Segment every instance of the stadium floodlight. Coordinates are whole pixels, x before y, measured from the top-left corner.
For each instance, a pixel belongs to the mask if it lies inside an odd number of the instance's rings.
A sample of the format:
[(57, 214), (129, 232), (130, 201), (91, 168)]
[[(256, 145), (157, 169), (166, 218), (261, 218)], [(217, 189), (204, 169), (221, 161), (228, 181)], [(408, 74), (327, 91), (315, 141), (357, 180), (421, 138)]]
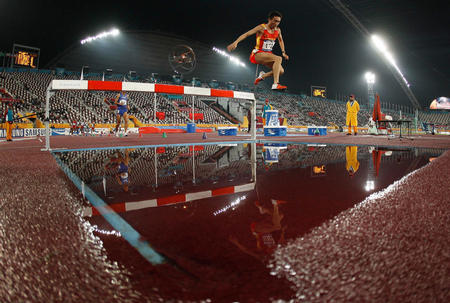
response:
[(371, 38), (372, 42), (375, 46), (377, 50), (378, 50), (384, 55), (386, 59), (395, 69), (402, 79), (408, 88), (410, 85), (401, 71), (397, 65), (393, 56), (389, 51), (387, 45), (384, 41), (383, 39), (376, 35), (372, 35)]
[(116, 36), (120, 34), (120, 31), (117, 29), (115, 28), (107, 32), (103, 32), (98, 34), (95, 36), (90, 36), (82, 40), (81, 39), (81, 44), (83, 44), (94, 41), (98, 39), (99, 39), (111, 36)]
[(247, 66), (238, 58), (234, 56), (229, 55), (228, 53), (215, 47), (213, 47), (213, 51), (214, 51), (219, 54), (225, 57), (226, 57), (232, 62), (240, 66), (245, 67)]
[(376, 35), (372, 35), (372, 40), (375, 45), (380, 51), (384, 53), (388, 51), (388, 49), (386, 43), (381, 38)]
[(375, 82), (375, 74), (371, 72), (366, 72), (365, 75), (366, 82), (369, 84), (374, 84)]

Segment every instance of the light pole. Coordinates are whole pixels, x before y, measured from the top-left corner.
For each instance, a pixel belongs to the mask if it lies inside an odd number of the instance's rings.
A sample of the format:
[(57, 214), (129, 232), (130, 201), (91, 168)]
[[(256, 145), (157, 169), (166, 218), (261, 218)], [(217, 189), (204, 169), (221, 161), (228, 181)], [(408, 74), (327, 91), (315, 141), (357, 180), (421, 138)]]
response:
[(103, 71), (102, 81), (106, 80), (105, 79), (105, 73), (108, 79), (109, 78), (112, 76), (112, 69), (107, 69)]
[(88, 74), (89, 72), (89, 66), (82, 66), (81, 75), (80, 80), (84, 80), (84, 73)]
[(374, 89), (373, 91), (373, 86), (375, 82), (375, 74), (374, 74), (371, 72), (366, 72), (365, 74), (365, 78), (367, 83), (368, 91), (368, 103), (369, 109), (372, 108), (373, 108), (375, 100)]

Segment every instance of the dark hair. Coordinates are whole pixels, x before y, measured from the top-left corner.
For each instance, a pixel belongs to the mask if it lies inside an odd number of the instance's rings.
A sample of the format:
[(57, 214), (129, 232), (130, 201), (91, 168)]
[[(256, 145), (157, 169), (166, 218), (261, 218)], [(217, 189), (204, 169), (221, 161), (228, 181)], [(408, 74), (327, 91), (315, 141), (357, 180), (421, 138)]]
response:
[(278, 11), (271, 11), (268, 16), (269, 19), (272, 19), (277, 16), (281, 18), (282, 18), (282, 14)]

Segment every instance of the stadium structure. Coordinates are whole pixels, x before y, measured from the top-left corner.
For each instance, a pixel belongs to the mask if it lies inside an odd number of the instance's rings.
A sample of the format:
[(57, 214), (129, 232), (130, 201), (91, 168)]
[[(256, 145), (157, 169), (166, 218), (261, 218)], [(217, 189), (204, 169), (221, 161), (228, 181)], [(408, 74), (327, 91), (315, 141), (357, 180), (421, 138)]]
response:
[[(445, 231), (449, 188), (445, 185), (450, 163), (449, 145), (450, 115), (448, 111), (416, 110), (376, 100), (377, 115), (381, 120), (390, 115), (392, 121), (415, 121), (406, 139), (393, 124), (386, 136), (371, 136), (370, 129), (375, 110), (361, 101), (358, 136), (343, 135), (346, 121), (346, 101), (286, 92), (273, 92), (263, 84), (253, 87), (254, 65), (237, 66), (203, 43), (161, 32), (127, 32), (114, 39), (74, 45), (55, 58), (44, 68), (7, 67), (0, 70), (1, 113), (14, 112), (13, 143), (0, 139), (2, 203), (0, 255), (8, 256), (1, 265), (7, 282), (0, 292), (4, 302), (41, 301), (91, 302), (95, 300), (129, 302), (198, 301), (263, 302), (272, 299), (319, 302), (336, 300), (409, 301), (426, 302), (434, 295), (437, 301), (447, 302), (446, 256), (441, 253), (449, 247)], [(111, 102), (121, 90), (128, 92), (131, 134), (125, 138), (112, 131), (116, 123), (116, 105)], [(196, 53), (196, 69), (178, 74), (169, 63), (171, 51), (179, 45), (188, 46)], [(284, 136), (267, 136), (262, 111), (267, 101), (278, 114), (277, 124), (290, 132)], [(256, 109), (257, 139), (254, 127), (250, 138), (248, 113)], [(241, 130), (221, 138), (220, 129)], [(6, 130), (1, 128), (0, 137), (5, 137)]]
[[(1, 100), (20, 100), (24, 103), (17, 103), (14, 110), (18, 120), (18, 128), (44, 128), (42, 121), (45, 105), (45, 94), (51, 80), (57, 79), (76, 80), (82, 78), (86, 80), (158, 83), (253, 91), (252, 83), (254, 75), (253, 66), (249, 64), (244, 67), (235, 65), (212, 50), (212, 46), (185, 38), (159, 32), (126, 32), (113, 39), (101, 39), (93, 43), (77, 44), (70, 47), (55, 58), (43, 69), (17, 68), (3, 68), (1, 74)], [(132, 92), (130, 114), (134, 127), (162, 125), (172, 125), (183, 126), (190, 122), (197, 122), (199, 127), (225, 126), (234, 125), (244, 129), (248, 126), (247, 113), (251, 105), (244, 102), (231, 102), (225, 97), (198, 97), (180, 96), (169, 94), (158, 94), (156, 102), (154, 94), (146, 92)], [(264, 101), (268, 100), (273, 107), (279, 111), (281, 125), (286, 125), (290, 131), (304, 130), (309, 126), (326, 126), (333, 130), (343, 129), (345, 122), (346, 102), (301, 94), (275, 93), (261, 86), (255, 92), (257, 103), (257, 127), (262, 127), (262, 109)], [(114, 99), (116, 92), (61, 91), (55, 94), (50, 103), (50, 127), (58, 129), (69, 128), (73, 121), (99, 128), (111, 128), (115, 121), (114, 111), (103, 101)], [(183, 75), (173, 71), (169, 63), (168, 56), (177, 45), (188, 45), (194, 50), (197, 59), (196, 68), (191, 72)], [(427, 130), (423, 125), (432, 124), (435, 130), (446, 131), (449, 126), (448, 111), (420, 111), (416, 129)], [(382, 103), (381, 110), (396, 120), (402, 116), (414, 120), (414, 109), (406, 107), (401, 108), (393, 104)], [(359, 115), (360, 126), (366, 127), (372, 114), (372, 109), (361, 103), (362, 110)], [(2, 113), (6, 107), (6, 102), (2, 102)], [(194, 102), (194, 115), (192, 115), (192, 102)]]

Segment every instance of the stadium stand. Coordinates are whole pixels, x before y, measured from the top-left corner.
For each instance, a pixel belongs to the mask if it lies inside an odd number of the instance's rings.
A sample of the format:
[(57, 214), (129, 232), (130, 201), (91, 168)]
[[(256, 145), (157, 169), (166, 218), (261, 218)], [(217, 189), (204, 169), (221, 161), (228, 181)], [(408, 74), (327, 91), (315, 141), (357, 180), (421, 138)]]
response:
[[(301, 95), (296, 95), (284, 93), (275, 93), (268, 89), (261, 87), (254, 92), (257, 99), (257, 116), (261, 116), (264, 102), (267, 98), (273, 107), (279, 111), (280, 118), (286, 118), (288, 125), (315, 126), (335, 125), (344, 126), (346, 110), (345, 102)], [(38, 118), (42, 118), (45, 105), (46, 90), (51, 80), (56, 79), (80, 79), (80, 74), (75, 72), (56, 73), (50, 70), (28, 71), (13, 69), (3, 69), (0, 73), (0, 87), (3, 98), (14, 98), (24, 100), (24, 104), (18, 104), (16, 110), (23, 115), (27, 113), (37, 113)], [(74, 121), (89, 123), (115, 123), (115, 112), (104, 102), (105, 98), (111, 101), (115, 96), (115, 92), (67, 91), (58, 91), (52, 98), (50, 104), (50, 123), (70, 123)], [(192, 97), (186, 96), (172, 96), (165, 94), (156, 94), (156, 114), (155, 109), (155, 97), (153, 93), (139, 92), (130, 92), (130, 114), (143, 124), (184, 124), (191, 121), (192, 112)], [(243, 122), (243, 117), (236, 117), (224, 107), (219, 104), (220, 98), (202, 97), (196, 97), (194, 103), (197, 122), (208, 124), (235, 124)], [(437, 126), (445, 129), (450, 126), (450, 114), (445, 111), (434, 112), (428, 111), (419, 111), (419, 121)], [(226, 89), (231, 84), (215, 81), (200, 82), (197, 78), (195, 85), (206, 87), (216, 87)], [(371, 111), (362, 106), (358, 117), (360, 126), (366, 126), (371, 116)], [(112, 74), (106, 80), (115, 81), (140, 81), (138, 77), (131, 79), (126, 75)], [(399, 111), (393, 110), (394, 106), (388, 106), (382, 109), (383, 113), (389, 114), (395, 120), (400, 118)], [(102, 80), (104, 76), (100, 74), (91, 73), (83, 76), (86, 80)], [(163, 83), (173, 84), (173, 78), (160, 76), (158, 82)], [(402, 118), (414, 119), (414, 115), (407, 110), (402, 112)], [(232, 84), (241, 89), (249, 90), (249, 86), (241, 84)], [(192, 85), (192, 83), (185, 81), (184, 85)], [(245, 113), (248, 108), (244, 104)]]

